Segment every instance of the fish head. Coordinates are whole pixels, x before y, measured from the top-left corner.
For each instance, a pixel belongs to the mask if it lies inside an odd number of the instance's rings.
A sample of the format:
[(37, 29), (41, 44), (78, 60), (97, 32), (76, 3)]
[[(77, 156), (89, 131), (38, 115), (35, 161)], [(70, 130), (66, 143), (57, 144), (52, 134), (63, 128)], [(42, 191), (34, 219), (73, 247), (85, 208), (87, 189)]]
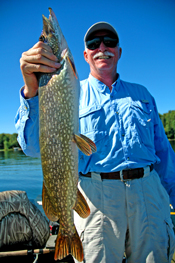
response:
[(52, 50), (54, 55), (58, 58), (58, 61), (61, 65), (62, 66), (53, 73), (47, 73), (39, 74), (38, 78), (40, 87), (47, 84), (54, 74), (58, 75), (64, 70), (69, 73), (74, 75), (76, 80), (78, 81), (78, 74), (77, 74), (75, 66), (73, 57), (61, 29), (57, 20), (56, 16), (51, 8), (49, 8), (49, 14), (50, 12), (49, 18), (47, 18), (43, 15), (42, 14), (43, 20), (43, 30), (39, 40), (42, 41), (51, 47)]
[(48, 19), (43, 14), (43, 29), (42, 33), (40, 37), (40, 40), (48, 44), (51, 48), (54, 54), (54, 56), (55, 54), (60, 61), (61, 59), (61, 55), (63, 51), (64, 50), (69, 47), (68, 46), (67, 43), (59, 25), (56, 17), (52, 9), (50, 8), (49, 9), (50, 14)]

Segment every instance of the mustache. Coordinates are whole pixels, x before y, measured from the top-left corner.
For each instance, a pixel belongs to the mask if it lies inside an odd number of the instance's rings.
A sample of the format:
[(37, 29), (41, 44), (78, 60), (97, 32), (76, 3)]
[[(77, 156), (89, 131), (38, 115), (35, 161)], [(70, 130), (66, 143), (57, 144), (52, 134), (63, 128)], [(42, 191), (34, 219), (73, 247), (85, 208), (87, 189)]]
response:
[(114, 54), (108, 51), (103, 51), (105, 52), (99, 52), (94, 55), (93, 58), (94, 59), (101, 56), (109, 56), (114, 57)]

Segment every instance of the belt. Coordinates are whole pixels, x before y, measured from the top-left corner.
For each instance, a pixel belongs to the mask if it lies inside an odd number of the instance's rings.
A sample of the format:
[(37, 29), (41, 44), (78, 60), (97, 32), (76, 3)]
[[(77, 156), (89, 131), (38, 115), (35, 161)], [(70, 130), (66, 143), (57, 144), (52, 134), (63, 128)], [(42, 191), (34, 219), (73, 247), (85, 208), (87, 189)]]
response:
[[(125, 180), (130, 180), (142, 178), (144, 175), (144, 168), (135, 168), (137, 169), (132, 169), (124, 170), (116, 172), (106, 173), (100, 173), (101, 179), (110, 179)], [(84, 174), (80, 173), (81, 176), (90, 177), (91, 177), (91, 172), (90, 172), (86, 174)], [(153, 169), (153, 164), (152, 164), (148, 167), (150, 167), (150, 173)]]

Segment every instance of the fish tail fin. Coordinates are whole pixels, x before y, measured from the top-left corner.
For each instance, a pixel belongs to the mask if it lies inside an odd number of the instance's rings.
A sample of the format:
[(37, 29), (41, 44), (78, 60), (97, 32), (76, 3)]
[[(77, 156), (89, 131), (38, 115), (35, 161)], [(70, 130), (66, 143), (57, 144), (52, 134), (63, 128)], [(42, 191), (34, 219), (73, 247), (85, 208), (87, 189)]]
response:
[(90, 209), (84, 197), (79, 190), (78, 188), (77, 195), (77, 199), (75, 204), (73, 208), (82, 218), (86, 218), (88, 217), (90, 213)]
[(89, 156), (90, 155), (95, 152), (96, 152), (96, 146), (94, 142), (87, 137), (81, 134), (80, 135), (74, 134), (74, 136), (73, 140), (77, 145), (78, 148), (85, 154)]
[(46, 187), (43, 181), (42, 197), (42, 205), (45, 213), (49, 220), (53, 221), (57, 221), (59, 218), (56, 214), (54, 210), (50, 201), (49, 195), (48, 195)]
[(70, 248), (70, 240), (68, 235), (66, 235), (62, 229), (62, 227), (60, 223), (58, 235), (56, 240), (55, 249), (54, 259), (56, 260), (60, 260), (64, 258), (68, 255), (69, 255), (70, 251), (69, 246)]
[(65, 233), (64, 229), (60, 223), (60, 227), (58, 235), (56, 240), (55, 251), (54, 259), (56, 260), (60, 260), (64, 258), (70, 254), (74, 257), (79, 261), (81, 262), (82, 261), (84, 257), (83, 252), (83, 248), (82, 243), (75, 227), (74, 225), (74, 234), (71, 236), (67, 236), (69, 235)]

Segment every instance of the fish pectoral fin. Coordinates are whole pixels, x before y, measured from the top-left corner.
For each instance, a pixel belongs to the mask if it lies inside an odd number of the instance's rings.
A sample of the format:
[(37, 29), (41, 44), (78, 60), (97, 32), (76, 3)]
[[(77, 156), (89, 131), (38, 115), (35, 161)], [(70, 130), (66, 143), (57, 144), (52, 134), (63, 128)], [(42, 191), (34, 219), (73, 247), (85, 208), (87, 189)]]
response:
[(86, 141), (89, 145), (93, 154), (94, 153), (98, 150), (97, 149), (95, 143), (89, 138), (82, 134), (80, 134), (80, 137)]
[(85, 154), (89, 156), (90, 155), (92, 154), (91, 148), (87, 142), (78, 135), (76, 134), (74, 134), (74, 136), (73, 140), (76, 144), (79, 149)]
[(74, 257), (79, 261), (82, 262), (84, 257), (83, 252), (83, 248), (82, 243), (75, 227), (74, 225), (73, 228), (73, 232), (74, 232), (71, 236), (65, 231), (63, 226), (61, 222), (60, 221), (59, 232), (56, 240), (55, 251), (54, 259), (56, 260), (60, 260), (64, 258), (70, 254)]
[(77, 195), (77, 199), (75, 204), (73, 208), (79, 215), (80, 216), (83, 218), (87, 218), (90, 214), (90, 209), (84, 197), (79, 190), (78, 188)]
[(62, 58), (60, 62), (62, 65), (64, 62), (66, 58), (72, 70), (74, 75), (76, 78), (77, 80), (78, 78), (76, 71), (75, 65), (73, 60), (71, 60), (71, 58), (69, 56), (68, 49), (67, 48), (63, 50), (61, 54), (61, 58)]
[(70, 65), (74, 75), (76, 78), (77, 79), (78, 79), (75, 66), (74, 62), (71, 60), (69, 56), (66, 57)]
[(59, 217), (56, 214), (52, 205), (50, 201), (49, 196), (47, 192), (47, 190), (43, 181), (42, 197), (42, 205), (45, 213), (49, 220), (54, 221), (58, 221)]
[(80, 135), (74, 134), (74, 136), (73, 140), (77, 145), (77, 146), (84, 154), (89, 156), (90, 155), (96, 151), (96, 146), (92, 140), (91, 140), (87, 137), (81, 134)]

